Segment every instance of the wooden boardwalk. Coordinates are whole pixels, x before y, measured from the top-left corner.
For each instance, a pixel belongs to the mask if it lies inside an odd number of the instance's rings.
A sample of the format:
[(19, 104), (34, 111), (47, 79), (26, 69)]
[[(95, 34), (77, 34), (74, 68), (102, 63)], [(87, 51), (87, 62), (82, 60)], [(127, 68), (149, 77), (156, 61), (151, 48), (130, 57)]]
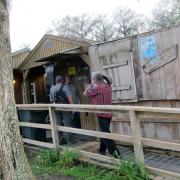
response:
[[(144, 151), (145, 164), (151, 167), (160, 169), (176, 173), (180, 174), (180, 158), (171, 156), (169, 155), (163, 155), (159, 153), (149, 152)], [(72, 145), (72, 147), (82, 150), (88, 151), (89, 152), (98, 153), (99, 143), (99, 142), (94, 141), (90, 141), (88, 142), (84, 142)], [(132, 148), (125, 146), (118, 146), (119, 149), (122, 155), (124, 160), (133, 159), (135, 158), (133, 148)], [(110, 156), (109, 152), (105, 155)]]

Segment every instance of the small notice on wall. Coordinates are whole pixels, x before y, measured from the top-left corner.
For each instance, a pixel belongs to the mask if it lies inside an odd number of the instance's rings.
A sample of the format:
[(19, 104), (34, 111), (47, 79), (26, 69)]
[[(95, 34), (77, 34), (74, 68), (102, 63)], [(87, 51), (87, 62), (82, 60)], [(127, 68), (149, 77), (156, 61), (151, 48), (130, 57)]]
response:
[(154, 36), (147, 36), (149, 37), (144, 37), (139, 39), (140, 51), (141, 59), (144, 60), (148, 60), (148, 59), (157, 57), (158, 53), (157, 52), (157, 47), (156, 40)]
[(70, 67), (68, 69), (68, 74), (71, 75), (75, 75), (76, 74), (76, 70), (74, 66)]

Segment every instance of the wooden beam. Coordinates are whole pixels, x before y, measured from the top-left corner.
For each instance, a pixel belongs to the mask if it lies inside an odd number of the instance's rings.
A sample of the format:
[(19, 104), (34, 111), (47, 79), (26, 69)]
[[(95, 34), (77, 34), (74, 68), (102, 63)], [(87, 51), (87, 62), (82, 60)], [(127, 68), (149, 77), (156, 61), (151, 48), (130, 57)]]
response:
[(180, 108), (170, 108), (152, 107), (134, 106), (129, 106), (111, 105), (92, 105), (86, 104), (88, 105), (80, 104), (22, 104), (17, 104), (16, 107), (18, 108), (22, 107), (30, 108), (32, 107), (37, 109), (38, 111), (38, 107), (47, 107), (62, 108), (64, 111), (64, 108), (71, 110), (77, 109), (81, 110), (86, 109), (87, 111), (88, 112), (92, 110), (104, 111), (113, 112), (129, 111), (144, 112), (160, 113), (169, 114), (179, 114), (180, 116)]
[(85, 135), (90, 136), (102, 138), (111, 139), (119, 141), (132, 143), (132, 137), (130, 136), (115, 134), (111, 133), (107, 133), (95, 131), (82, 129), (67, 127), (62, 126), (58, 126), (58, 130), (61, 131), (66, 132), (70, 132), (72, 133)]
[(33, 123), (23, 122), (19, 122), (19, 125), (22, 127), (29, 127), (33, 128), (46, 129), (51, 129), (51, 126), (47, 124)]
[(129, 85), (122, 85), (118, 87), (112, 87), (112, 91), (117, 91), (130, 90), (131, 88), (131, 86)]
[(43, 142), (35, 140), (28, 139), (24, 138), (22, 138), (23, 142), (34, 145), (48, 148), (54, 148), (54, 145), (50, 143)]
[[(102, 138), (105, 137), (108, 139), (118, 140), (118, 141), (130, 143), (132, 144), (133, 141), (131, 136), (122, 135), (110, 133), (105, 133), (96, 131), (88, 130), (74, 128), (59, 126), (56, 128), (61, 131), (70, 132), (78, 134), (88, 135), (90, 136)], [(144, 146), (153, 147), (169, 150), (178, 151), (180, 151), (180, 144), (178, 143), (168, 142), (157, 140), (146, 138), (140, 138), (142, 139), (142, 143)], [(20, 122), (19, 125), (23, 127), (28, 127), (46, 129), (52, 129), (52, 125), (34, 123)]]
[(180, 174), (179, 174), (172, 172), (164, 170), (159, 169), (152, 167), (146, 166), (147, 169), (150, 174), (151, 172), (151, 174), (167, 178), (171, 180), (179, 180), (180, 178)]
[(178, 143), (169, 142), (157, 140), (155, 140), (147, 138), (142, 138), (142, 144), (146, 146), (159, 148), (168, 150), (179, 151), (180, 153), (180, 144)]
[(136, 116), (136, 112), (134, 111), (129, 111), (130, 119), (131, 130), (133, 139), (134, 149), (136, 161), (139, 162), (139, 161), (144, 162), (144, 157), (143, 148), (141, 142), (141, 136), (140, 123)]
[(56, 121), (56, 115), (54, 109), (54, 108), (49, 107), (49, 113), (51, 125), (51, 127), (52, 131), (51, 129), (53, 142), (54, 147), (58, 148), (57, 147), (59, 146), (59, 142), (58, 129)]
[(108, 69), (114, 67), (112, 68), (126, 65), (128, 65), (128, 60), (118, 63), (114, 63), (109, 65), (102, 66), (102, 69)]

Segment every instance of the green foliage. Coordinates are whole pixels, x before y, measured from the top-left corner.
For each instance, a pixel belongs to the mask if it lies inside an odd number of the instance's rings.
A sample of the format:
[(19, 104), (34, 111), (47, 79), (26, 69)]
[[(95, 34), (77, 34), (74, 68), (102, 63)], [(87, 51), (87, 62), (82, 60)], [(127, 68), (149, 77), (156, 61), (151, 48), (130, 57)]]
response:
[(147, 171), (143, 163), (139, 162), (139, 163), (136, 162), (131, 160), (127, 161), (125, 161), (121, 160), (120, 163), (119, 167), (120, 173), (126, 178), (124, 179), (131, 180), (150, 180), (149, 176), (148, 175)]
[(54, 149), (50, 150), (44, 150), (36, 157), (35, 162), (37, 165), (42, 166), (52, 165), (60, 160), (61, 155), (60, 154), (58, 150)]
[(156, 28), (163, 28), (179, 24), (180, 22), (180, 0), (161, 0), (156, 6), (154, 10), (153, 11), (152, 16), (153, 14), (152, 26), (154, 26)]
[(77, 152), (71, 151), (68, 151), (64, 152), (61, 156), (61, 158), (57, 161), (57, 165), (59, 165), (64, 168), (70, 168), (74, 166), (74, 165), (78, 163), (79, 154)]
[(51, 149), (53, 150), (45, 150), (40, 153), (34, 160), (32, 164), (32, 169), (34, 173), (34, 174), (38, 175), (39, 174), (50, 174), (54, 173), (63, 175), (68, 176), (73, 176), (80, 179), (93, 180), (143, 180), (147, 180), (151, 179), (149, 178), (146, 170), (144, 164), (133, 161), (132, 160), (126, 161), (121, 160), (118, 169), (114, 170), (109, 169), (100, 167), (96, 165), (89, 164), (78, 161), (79, 156), (80, 154), (76, 152), (67, 150), (66, 152), (62, 153), (55, 149)]

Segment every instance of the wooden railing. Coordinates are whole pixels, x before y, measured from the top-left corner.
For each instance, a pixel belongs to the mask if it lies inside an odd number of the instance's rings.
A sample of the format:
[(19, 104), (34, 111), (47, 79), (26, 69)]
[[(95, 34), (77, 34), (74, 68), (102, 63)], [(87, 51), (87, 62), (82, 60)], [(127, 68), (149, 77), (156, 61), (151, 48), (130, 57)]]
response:
[[(19, 122), (20, 127), (29, 127), (36, 128), (47, 129), (51, 130), (53, 143), (49, 143), (28, 139), (23, 139), (24, 142), (35, 145), (50, 148), (54, 148), (59, 147), (58, 131), (68, 132), (85, 135), (91, 136), (99, 138), (105, 138), (119, 141), (127, 143), (133, 144), (134, 148), (135, 156), (135, 160), (144, 162), (143, 146), (146, 146), (180, 152), (180, 144), (176, 143), (163, 141), (147, 138), (141, 138), (140, 123), (139, 119), (146, 117), (151, 118), (161, 119), (164, 117), (168, 117), (173, 120), (174, 118), (180, 123), (180, 109), (178, 108), (143, 107), (139, 106), (129, 106), (103, 105), (105, 106), (99, 105), (74, 105), (52, 104), (20, 104), (16, 106), (18, 110), (45, 110), (49, 111), (50, 120), (50, 124), (43, 124), (23, 122)], [(61, 126), (57, 126), (56, 122), (56, 118), (55, 111), (67, 111), (90, 112), (95, 113), (102, 112), (120, 113), (129, 112), (132, 136), (123, 135), (111, 133), (107, 133), (96, 131), (81, 129), (74, 128)], [(156, 174), (164, 174), (180, 178), (180, 176), (175, 173), (172, 173), (148, 167), (149, 170), (154, 173), (157, 172)], [(99, 155), (93, 156), (98, 160), (102, 160), (102, 157)], [(88, 156), (92, 154), (84, 151), (80, 151), (85, 155)], [(107, 157), (106, 160), (110, 161), (109, 157)]]

